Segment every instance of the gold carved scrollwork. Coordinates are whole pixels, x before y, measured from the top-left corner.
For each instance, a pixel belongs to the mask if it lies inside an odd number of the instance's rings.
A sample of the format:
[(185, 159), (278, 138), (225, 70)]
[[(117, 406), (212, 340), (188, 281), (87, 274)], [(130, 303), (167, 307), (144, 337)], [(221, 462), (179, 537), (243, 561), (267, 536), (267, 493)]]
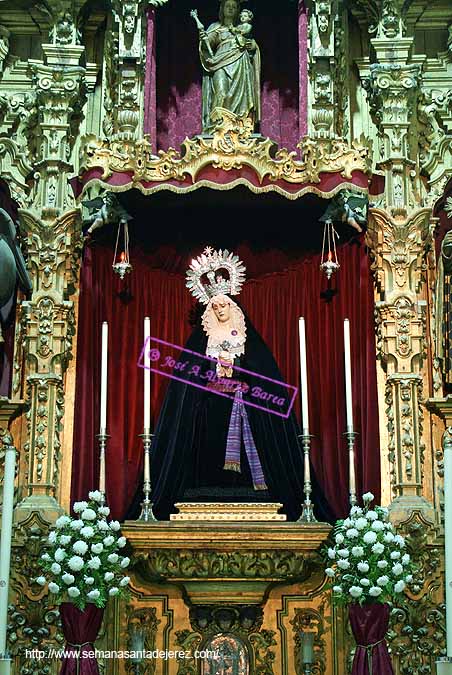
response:
[(350, 146), (343, 139), (316, 139), (304, 138), (298, 145), (300, 159), (295, 151), (290, 152), (285, 149), (277, 150), (273, 141), (252, 134), (252, 121), (246, 117), (239, 117), (223, 109), (215, 109), (214, 114), (216, 128), (212, 137), (200, 136), (183, 141), (181, 153), (171, 148), (167, 151), (159, 151), (158, 156), (153, 155), (151, 143), (146, 138), (138, 141), (101, 141), (92, 136), (84, 137), (80, 164), (82, 173), (94, 168), (103, 169), (102, 180), (108, 179), (114, 172), (129, 173), (134, 184), (144, 181), (157, 182), (190, 178), (194, 182), (202, 169), (208, 166), (228, 171), (246, 166), (253, 168), (261, 184), (265, 177), (272, 181), (282, 180), (291, 183), (319, 183), (321, 173), (340, 173), (342, 177), (350, 179), (354, 170), (371, 173), (371, 160), (369, 147), (355, 142)]
[(313, 675), (322, 675), (327, 672), (326, 657), (326, 645), (325, 636), (330, 627), (326, 625), (325, 614), (326, 616), (325, 608), (326, 598), (324, 598), (318, 610), (307, 608), (296, 608), (294, 618), (289, 622), (293, 627), (295, 646), (295, 659), (296, 675), (304, 675), (301, 633), (303, 631), (310, 631), (314, 633), (314, 641), (313, 645), (314, 661), (310, 668)]

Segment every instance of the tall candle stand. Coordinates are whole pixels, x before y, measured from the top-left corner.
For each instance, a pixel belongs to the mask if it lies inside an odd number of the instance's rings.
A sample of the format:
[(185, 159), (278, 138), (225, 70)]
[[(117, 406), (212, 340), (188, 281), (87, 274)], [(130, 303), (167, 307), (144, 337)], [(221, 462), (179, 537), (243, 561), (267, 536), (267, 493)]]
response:
[(157, 522), (157, 520), (153, 513), (153, 505), (150, 499), (151, 491), (150, 464), (150, 451), (153, 435), (149, 428), (145, 428), (140, 436), (143, 440), (144, 454), (144, 478), (143, 485), (144, 499), (141, 505), (142, 509), (139, 520), (146, 522)]
[(304, 493), (305, 497), (301, 515), (298, 522), (309, 523), (317, 522), (313, 510), (313, 505), (310, 498), (312, 491), (310, 468), (310, 450), (312, 434), (304, 433), (298, 436), (302, 444), (304, 456)]
[(350, 426), (344, 434), (347, 439), (349, 456), (349, 496), (350, 506), (352, 507), (357, 504), (356, 489), (355, 466), (355, 454), (354, 452), (355, 440), (358, 434)]
[(102, 428), (97, 436), (99, 440), (99, 467), (100, 465), (99, 474), (99, 490), (102, 495), (102, 499), (101, 504), (104, 505), (106, 501), (106, 449), (107, 441), (110, 436), (106, 433), (106, 429)]

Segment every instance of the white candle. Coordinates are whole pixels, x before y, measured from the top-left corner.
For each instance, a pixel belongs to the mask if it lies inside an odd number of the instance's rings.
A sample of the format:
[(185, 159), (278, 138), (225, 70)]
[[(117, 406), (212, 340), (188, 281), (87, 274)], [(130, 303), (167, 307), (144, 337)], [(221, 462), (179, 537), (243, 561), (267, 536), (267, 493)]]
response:
[(302, 427), (304, 436), (309, 434), (309, 420), (308, 397), (307, 372), (306, 346), (305, 325), (305, 321), (303, 317), (299, 317), (299, 335), (300, 357), (300, 379), (302, 408)]
[(105, 433), (107, 418), (107, 382), (108, 360), (108, 324), (104, 321), (102, 325), (102, 346), (101, 369), (101, 394), (100, 417), (100, 434)]
[(351, 362), (350, 337), (350, 323), (348, 319), (344, 319), (344, 341), (345, 363), (345, 375), (346, 397), (347, 428), (347, 431), (353, 431), (353, 414), (352, 391)]
[(149, 353), (150, 347), (150, 318), (145, 316), (144, 323), (144, 342), (145, 346), (144, 357), (144, 430), (150, 430), (150, 404), (151, 406), (150, 397), (150, 357)]

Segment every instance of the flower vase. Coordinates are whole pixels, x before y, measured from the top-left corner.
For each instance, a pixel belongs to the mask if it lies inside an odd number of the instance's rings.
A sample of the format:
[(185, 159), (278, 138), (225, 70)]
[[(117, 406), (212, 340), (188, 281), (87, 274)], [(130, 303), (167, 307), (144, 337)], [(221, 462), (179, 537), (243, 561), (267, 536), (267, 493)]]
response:
[(394, 675), (385, 637), (388, 628), (390, 611), (389, 605), (380, 603), (359, 605), (355, 604), (349, 605), (349, 617), (352, 630), (357, 645), (352, 668), (352, 675)]
[(89, 656), (89, 652), (95, 652), (94, 643), (98, 635), (101, 626), (104, 610), (88, 603), (83, 611), (71, 603), (65, 602), (60, 605), (60, 611), (63, 633), (66, 641), (65, 650), (67, 655), (63, 656), (60, 675), (100, 675), (96, 658)]

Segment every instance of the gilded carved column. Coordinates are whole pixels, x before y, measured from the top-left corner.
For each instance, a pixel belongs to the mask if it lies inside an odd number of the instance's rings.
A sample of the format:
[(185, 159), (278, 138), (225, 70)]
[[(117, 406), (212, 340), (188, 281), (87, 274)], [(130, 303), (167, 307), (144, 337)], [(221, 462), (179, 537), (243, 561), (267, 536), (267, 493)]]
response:
[(71, 159), (85, 100), (85, 68), (78, 64), (85, 49), (77, 43), (79, 37), (70, 13), (63, 11), (57, 15), (50, 36), (53, 42), (42, 45), (46, 62), (29, 60), (29, 73), (36, 96), (37, 122), (35, 133), (39, 140), (30, 208), (20, 210), (21, 227), (27, 236), (28, 265), (33, 285), (32, 298), (20, 304), (20, 312), (26, 368), (27, 433), (23, 441), (24, 455), (21, 459), (23, 483), (20, 487), (22, 499), (17, 509), (17, 518), (27, 517), (29, 510), (39, 509), (44, 516), (53, 517), (60, 509), (60, 503), (68, 507), (68, 484), (62, 494), (62, 474), (70, 473), (70, 457), (62, 472), (62, 435), (65, 406), (65, 374), (72, 356), (75, 321), (73, 295), (76, 287), (82, 240), (79, 210), (75, 208), (69, 178), (75, 172)]
[(380, 403), (382, 438), (382, 490), (385, 501), (390, 502), (396, 519), (403, 520), (414, 508), (433, 519), (431, 469), (431, 444), (429, 425), (425, 423), (424, 400), (429, 396), (428, 337), (428, 324), (426, 274), (434, 226), (431, 210), (423, 207), (418, 167), (417, 110), (421, 82), (423, 57), (414, 58), (413, 49), (414, 38), (405, 37), (403, 21), (396, 3), (391, 0), (382, 0), (376, 37), (371, 40), (376, 57), (366, 72), (361, 74), (368, 98), (373, 121), (377, 128), (380, 160), (377, 166), (385, 174), (385, 193), (378, 206), (370, 209), (369, 218), (368, 241), (373, 253), (377, 292), (376, 312), (377, 332), (377, 349), (383, 370), (379, 376)]

